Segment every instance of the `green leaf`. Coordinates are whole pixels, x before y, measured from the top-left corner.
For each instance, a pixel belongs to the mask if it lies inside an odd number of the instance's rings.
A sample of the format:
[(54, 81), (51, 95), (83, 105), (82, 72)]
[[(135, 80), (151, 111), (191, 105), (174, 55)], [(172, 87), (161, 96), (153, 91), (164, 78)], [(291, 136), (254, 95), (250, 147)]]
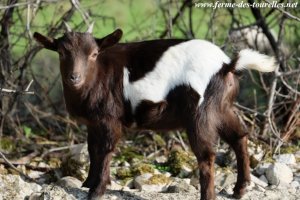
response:
[(25, 137), (28, 138), (32, 135), (32, 129), (31, 128), (27, 126), (23, 126), (24, 134), (25, 132)]

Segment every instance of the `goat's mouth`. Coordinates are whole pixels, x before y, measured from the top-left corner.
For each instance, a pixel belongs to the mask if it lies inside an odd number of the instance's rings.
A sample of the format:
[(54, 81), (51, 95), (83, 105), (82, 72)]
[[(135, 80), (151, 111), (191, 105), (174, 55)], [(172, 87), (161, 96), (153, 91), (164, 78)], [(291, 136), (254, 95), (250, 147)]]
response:
[(77, 82), (68, 81), (68, 85), (72, 88), (76, 89), (80, 89), (82, 86), (84, 82), (82, 79), (81, 81)]

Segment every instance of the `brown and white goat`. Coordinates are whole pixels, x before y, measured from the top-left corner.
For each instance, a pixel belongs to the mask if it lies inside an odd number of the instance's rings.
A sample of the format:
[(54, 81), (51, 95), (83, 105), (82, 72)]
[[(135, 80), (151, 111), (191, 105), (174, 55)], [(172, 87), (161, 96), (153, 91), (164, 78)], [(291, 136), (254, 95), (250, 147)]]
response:
[(89, 198), (98, 200), (104, 193), (107, 185), (110, 181), (109, 163), (113, 152), (124, 127), (135, 127), (140, 129), (163, 130), (186, 129), (192, 150), (197, 157), (200, 173), (201, 199), (215, 199), (214, 184), (214, 169), (215, 153), (213, 147), (218, 136), (222, 138), (232, 147), (236, 154), (238, 173), (237, 180), (234, 190), (234, 196), (238, 198), (242, 197), (250, 180), (249, 161), (247, 150), (247, 132), (242, 128), (233, 108), (233, 103), (238, 92), (238, 81), (234, 73), (245, 68), (254, 69), (263, 72), (272, 72), (275, 67), (274, 59), (248, 49), (240, 51), (238, 55), (232, 60), (218, 47), (208, 41), (172, 39), (146, 41), (131, 43), (119, 43), (123, 32), (119, 29), (101, 39), (95, 38), (89, 33), (68, 32), (58, 39), (48, 38), (36, 32), (33, 37), (46, 48), (59, 53), (60, 65), (65, 101), (68, 112), (79, 121), (87, 125), (88, 131), (88, 149), (91, 161), (88, 177), (82, 186), (90, 188)]

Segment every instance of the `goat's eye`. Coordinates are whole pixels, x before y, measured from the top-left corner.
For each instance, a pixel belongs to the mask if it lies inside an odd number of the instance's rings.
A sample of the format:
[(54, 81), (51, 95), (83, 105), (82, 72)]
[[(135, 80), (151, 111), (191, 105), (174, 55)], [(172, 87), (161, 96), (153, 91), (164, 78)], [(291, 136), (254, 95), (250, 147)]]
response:
[(96, 58), (98, 56), (98, 52), (93, 52), (91, 56), (91, 58)]

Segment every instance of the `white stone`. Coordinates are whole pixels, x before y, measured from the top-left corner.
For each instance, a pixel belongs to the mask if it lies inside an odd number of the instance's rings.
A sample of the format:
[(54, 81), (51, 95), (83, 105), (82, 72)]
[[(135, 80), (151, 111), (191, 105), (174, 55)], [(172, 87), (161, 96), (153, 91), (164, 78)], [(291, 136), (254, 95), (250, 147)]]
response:
[(68, 190), (64, 188), (57, 185), (45, 185), (41, 191), (36, 193), (32, 193), (29, 197), (29, 200), (41, 200), (39, 199), (48, 200), (48, 199), (55, 200), (72, 200), (83, 199), (87, 199), (87, 190), (81, 189), (72, 190)]
[(78, 163), (82, 163), (84, 164), (89, 162), (89, 156), (87, 147), (87, 143), (85, 143), (81, 144), (75, 145), (70, 148), (70, 151), (72, 159), (76, 160)]
[(296, 159), (294, 155), (292, 154), (280, 154), (282, 155), (278, 155), (274, 156), (275, 160), (280, 163), (289, 164), (287, 165), (292, 165), (296, 164)]
[(191, 168), (185, 165), (184, 164), (181, 168), (180, 172), (178, 176), (183, 178), (189, 176), (193, 171)]
[(270, 167), (271, 163), (262, 163), (258, 164), (259, 165), (255, 168), (255, 172), (259, 175), (261, 175), (265, 174), (266, 170)]
[(154, 174), (162, 174), (158, 169), (154, 169)]
[(122, 190), (123, 188), (124, 187), (114, 181), (112, 179), (110, 186), (109, 184), (107, 188), (111, 190)]
[(260, 186), (264, 188), (268, 186), (269, 185), (255, 176), (251, 174), (250, 173), (251, 181), (251, 182), (255, 183), (255, 184)]
[(197, 190), (198, 189), (200, 188), (199, 178), (195, 177), (192, 177), (190, 181), (190, 185), (194, 186)]
[(261, 192), (265, 192), (267, 190), (262, 187), (258, 185), (255, 185), (255, 189), (261, 191)]
[(32, 170), (30, 170), (27, 175), (31, 178), (33, 179), (37, 179), (42, 177), (45, 173), (45, 172), (38, 171)]
[(251, 191), (252, 190), (253, 190), (256, 185), (252, 180), (248, 186), (247, 185), (247, 190)]
[(169, 172), (164, 172), (163, 175), (165, 175), (167, 177), (171, 177), (173, 175)]
[(186, 179), (174, 178), (173, 182), (172, 182), (168, 188), (168, 193), (184, 193), (195, 192), (196, 190), (194, 186), (193, 188), (193, 186), (188, 183), (190, 183), (190, 179), (188, 180)]
[(34, 192), (39, 192), (42, 188), (41, 186), (35, 183), (30, 183), (23, 180), (20, 176), (16, 175), (10, 175), (12, 174), (6, 175), (1, 175), (0, 173), (0, 193), (2, 197), (3, 200), (10, 199), (23, 199), (27, 196)]
[(266, 176), (268, 180), (269, 183), (275, 185), (285, 185), (291, 183), (293, 179), (293, 175), (292, 171), (286, 164), (280, 163), (274, 163), (268, 168), (266, 172)]
[(66, 177), (61, 178), (56, 184), (63, 187), (74, 188), (81, 188), (82, 184), (83, 183), (79, 180), (75, 178), (70, 176), (66, 176)]
[(190, 185), (191, 181), (191, 179), (189, 178), (184, 178), (183, 181), (184, 181), (188, 184)]
[(228, 187), (226, 186), (233, 185), (236, 181), (236, 174), (234, 174), (230, 172), (228, 173), (221, 173), (217, 176), (215, 178), (215, 185), (219, 186), (223, 188)]
[(290, 185), (291, 185), (291, 187), (295, 188), (299, 188), (300, 184), (298, 181), (292, 181)]
[(126, 161), (125, 160), (122, 164), (122, 166), (126, 167), (130, 167), (131, 165)]
[(268, 181), (265, 175), (261, 175), (259, 178), (259, 179), (267, 184), (268, 184)]
[(167, 158), (166, 156), (162, 155), (163, 156), (156, 157), (155, 160), (157, 163), (166, 163), (168, 159)]

